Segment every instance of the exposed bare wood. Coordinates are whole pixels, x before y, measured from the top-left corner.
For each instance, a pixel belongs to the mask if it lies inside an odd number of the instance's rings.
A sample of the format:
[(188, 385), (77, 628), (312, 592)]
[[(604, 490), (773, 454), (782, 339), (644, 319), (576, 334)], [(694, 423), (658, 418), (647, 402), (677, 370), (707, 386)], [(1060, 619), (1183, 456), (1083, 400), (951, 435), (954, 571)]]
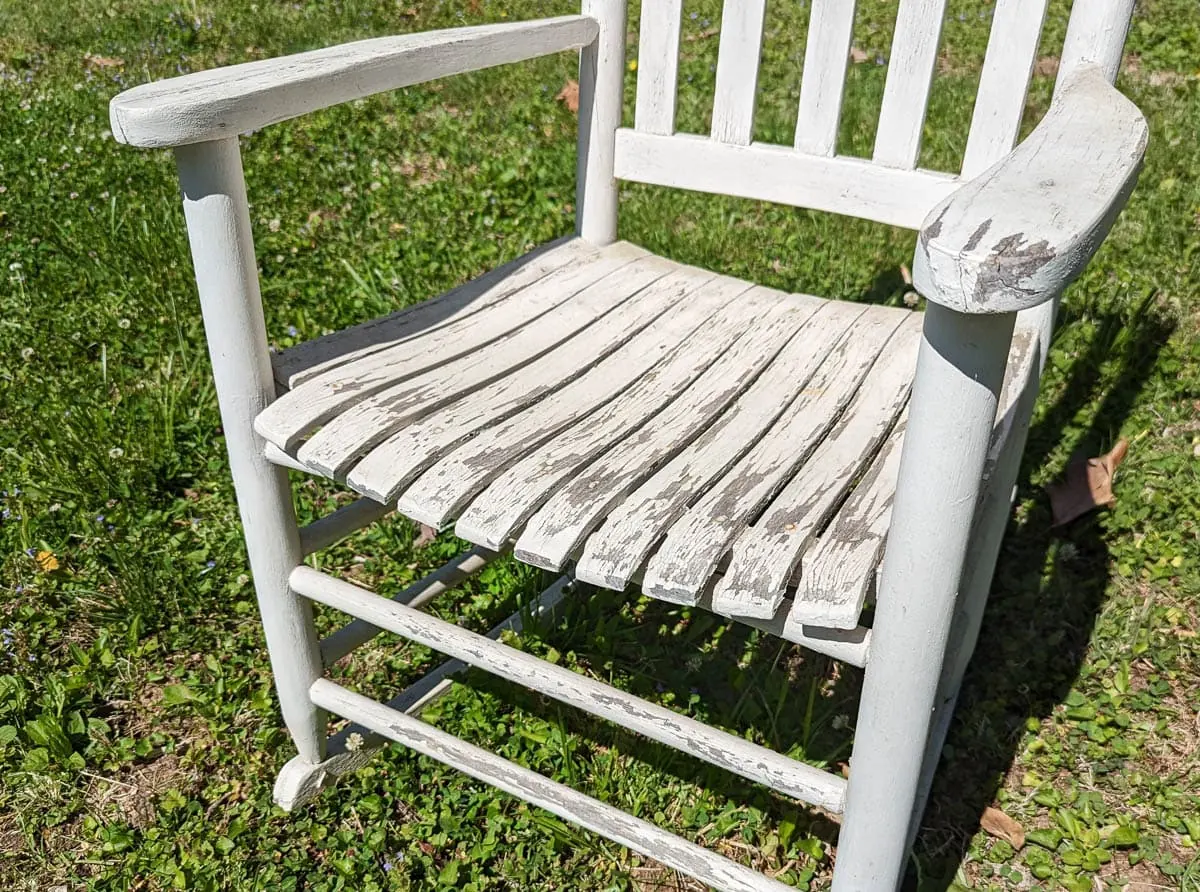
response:
[(838, 813), (845, 784), (843, 779), (617, 689), (566, 668), (545, 661), (305, 566), (294, 569), (290, 579), (293, 589), (308, 598), (331, 606), (472, 665), (627, 727), (650, 738), (793, 797)]
[(839, 417), (896, 327), (910, 314), (899, 310), (872, 308), (856, 321), (853, 331), (820, 366), (803, 392), (763, 437), (672, 526), (660, 548), (649, 561), (643, 583), (644, 590), (655, 597), (680, 603), (693, 603), (738, 534), (819, 445)]
[(1148, 139), (1148, 127), (1140, 111), (1106, 80), (1100, 68), (1086, 67), (1059, 86), (1049, 112), (1031, 135), (1009, 155), (933, 209), (922, 228), (913, 268), (914, 285), (928, 299), (963, 313), (1005, 313), (1029, 308), (1057, 297), (1086, 265), (1107, 234), (1137, 180)]

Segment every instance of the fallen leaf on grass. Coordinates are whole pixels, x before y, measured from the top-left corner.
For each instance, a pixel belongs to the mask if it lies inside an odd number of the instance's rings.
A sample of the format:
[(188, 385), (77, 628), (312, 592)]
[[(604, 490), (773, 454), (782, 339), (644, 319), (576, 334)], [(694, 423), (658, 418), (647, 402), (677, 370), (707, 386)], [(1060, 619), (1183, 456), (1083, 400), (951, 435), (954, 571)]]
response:
[(1092, 458), (1074, 460), (1068, 465), (1064, 479), (1047, 487), (1047, 491), (1051, 501), (1053, 526), (1061, 526), (1098, 507), (1113, 507), (1117, 501), (1111, 489), (1116, 470), (1126, 456), (1129, 444), (1126, 439), (1121, 439), (1108, 454)]
[(718, 27), (713, 27), (696, 33), (686, 35), (683, 39), (686, 42), (693, 42), (710, 38), (720, 33)]
[(1042, 56), (1036, 62), (1034, 68), (1036, 74), (1040, 76), (1051, 77), (1056, 75), (1059, 67), (1059, 58), (1052, 56)]
[(849, 56), (852, 63), (856, 64), (860, 64), (867, 61), (869, 58), (869, 52), (854, 46), (852, 46), (849, 52)]
[(981, 818), (981, 827), (990, 835), (1008, 842), (1015, 849), (1020, 850), (1025, 845), (1025, 834), (1020, 824), (1015, 820), (996, 808), (987, 807)]
[(577, 113), (579, 106), (579, 86), (577, 81), (573, 80), (568, 80), (562, 89), (555, 98), (559, 101), (562, 101), (571, 113)]
[(104, 69), (109, 68), (119, 68), (124, 66), (125, 61), (118, 57), (110, 57), (89, 53), (84, 53), (84, 61), (87, 66), (94, 68)]
[(422, 548), (435, 540), (438, 533), (437, 529), (425, 524), (420, 524), (419, 534), (414, 541), (413, 548)]

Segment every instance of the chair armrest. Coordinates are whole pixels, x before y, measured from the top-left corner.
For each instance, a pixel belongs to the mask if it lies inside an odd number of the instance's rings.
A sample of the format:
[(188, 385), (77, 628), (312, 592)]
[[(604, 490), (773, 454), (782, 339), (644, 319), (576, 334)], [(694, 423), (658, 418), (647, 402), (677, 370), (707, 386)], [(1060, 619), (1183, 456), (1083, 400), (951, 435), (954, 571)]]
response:
[(141, 147), (169, 147), (224, 138), (344, 102), (438, 78), (583, 47), (595, 41), (599, 24), (589, 16), (573, 15), (538, 20), (465, 27), (359, 41), (323, 49), (199, 72), (135, 87), (116, 96), (110, 103), (111, 128), (118, 142)]
[(1049, 112), (1025, 141), (999, 162), (943, 200), (927, 217), (920, 232), (913, 268), (914, 286), (929, 300), (960, 312), (989, 314), (1023, 310), (1056, 297), (1081, 272), (1104, 239), (1135, 185), (1147, 143), (1148, 127), (1140, 111), (1105, 79), (1098, 67), (1082, 68), (1058, 88)]

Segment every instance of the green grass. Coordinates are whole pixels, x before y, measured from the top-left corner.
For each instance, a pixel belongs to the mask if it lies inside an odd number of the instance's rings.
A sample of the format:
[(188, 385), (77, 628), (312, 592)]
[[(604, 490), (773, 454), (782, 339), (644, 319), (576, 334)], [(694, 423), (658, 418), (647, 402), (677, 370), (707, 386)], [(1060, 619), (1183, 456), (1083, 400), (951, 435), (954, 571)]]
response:
[[(107, 99), (124, 87), (174, 73), (373, 35), (574, 10), (569, 2), (274, 2), (37, 0), (0, 9), (0, 582), (0, 888), (586, 889), (691, 888), (655, 865), (425, 759), (393, 749), (292, 817), (271, 806), (271, 780), (293, 751), (281, 728), (236, 520), (170, 156), (117, 147), (107, 129)], [(1146, 0), (1140, 4), (1120, 85), (1147, 114), (1153, 131), (1144, 174), (1125, 215), (1064, 305), (979, 651), (967, 680), (910, 874), (914, 889), (1200, 889), (1199, 517), (1200, 511), (1200, 142), (1200, 14), (1189, 0)], [(271, 338), (282, 346), (434, 294), (573, 227), (574, 117), (553, 98), (574, 71), (567, 55), (392, 94), (271, 128), (242, 140)], [(859, 674), (706, 615), (633, 598), (602, 595), (572, 604), (555, 627), (524, 636), (521, 646), (834, 770), (847, 759)], [(826, 887), (836, 834), (829, 821), (684, 757), (502, 683), (474, 675), (425, 717), (527, 765), (812, 890)], [(789, 290), (899, 304), (913, 234), (861, 222), (754, 202), (631, 186), (623, 190), (621, 235), (659, 253)], [(953, 0), (921, 164), (950, 170), (960, 159), (991, 2)], [(413, 528), (396, 520), (320, 556), (320, 563), (391, 593), (457, 551), (451, 540), (415, 549)], [(807, 5), (770, 3), (756, 136), (787, 143), (794, 128)], [(1052, 531), (1044, 490), (1075, 453), (1098, 454), (1123, 435), (1133, 443), (1117, 480), (1117, 507)], [(864, 0), (855, 37), (867, 60), (851, 67), (842, 136), (847, 152), (870, 153), (895, 3)], [(435, 604), (437, 613), (483, 629), (538, 591), (539, 575), (507, 561)], [(686, 2), (681, 130), (707, 131), (719, 2)], [(400, 689), (435, 661), (430, 651), (380, 638), (337, 671), (375, 694)], [(981, 811), (995, 803), (1032, 833), (1020, 852), (978, 830)], [(303, 520), (346, 498), (323, 483), (295, 480)], [(1052, 59), (1063, 36), (1066, 3), (1055, 1), (1041, 55)], [(1045, 109), (1053, 79), (1047, 63), (1034, 80), (1029, 125)], [(39, 568), (38, 552), (55, 554), (58, 569)]]

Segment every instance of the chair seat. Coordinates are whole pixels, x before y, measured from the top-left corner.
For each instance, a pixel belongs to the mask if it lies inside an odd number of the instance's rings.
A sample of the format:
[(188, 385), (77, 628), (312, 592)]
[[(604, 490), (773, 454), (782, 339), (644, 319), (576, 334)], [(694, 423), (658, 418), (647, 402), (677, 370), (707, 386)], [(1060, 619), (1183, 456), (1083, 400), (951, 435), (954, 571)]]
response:
[(599, 248), (574, 238), (554, 243), (437, 298), (381, 319), (276, 354), (275, 375), (285, 392), (255, 420), (258, 433), (312, 473), (334, 478), (410, 517), (496, 550), (514, 541), (518, 559), (551, 570), (575, 560), (578, 578), (617, 590), (636, 580), (647, 594), (673, 602), (705, 604), (722, 613), (839, 629), (854, 629), (875, 575), (887, 529), (920, 333), (920, 313), (788, 294), (664, 259), (626, 242)]

